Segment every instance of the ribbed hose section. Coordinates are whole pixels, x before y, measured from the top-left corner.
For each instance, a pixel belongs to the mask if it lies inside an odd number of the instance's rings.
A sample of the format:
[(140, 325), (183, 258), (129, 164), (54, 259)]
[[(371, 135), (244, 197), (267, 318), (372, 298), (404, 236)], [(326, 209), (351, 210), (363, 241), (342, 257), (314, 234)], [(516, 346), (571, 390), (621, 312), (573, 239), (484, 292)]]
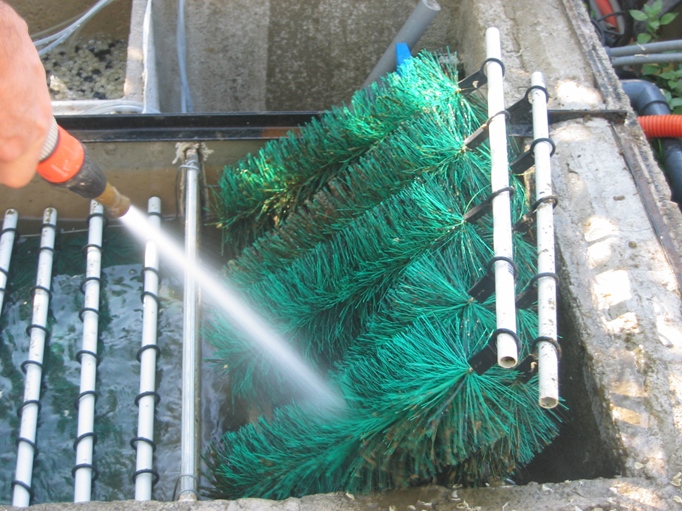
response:
[(648, 138), (678, 138), (682, 137), (682, 115), (669, 114), (671, 115), (662, 115), (642, 116), (638, 117), (639, 124)]

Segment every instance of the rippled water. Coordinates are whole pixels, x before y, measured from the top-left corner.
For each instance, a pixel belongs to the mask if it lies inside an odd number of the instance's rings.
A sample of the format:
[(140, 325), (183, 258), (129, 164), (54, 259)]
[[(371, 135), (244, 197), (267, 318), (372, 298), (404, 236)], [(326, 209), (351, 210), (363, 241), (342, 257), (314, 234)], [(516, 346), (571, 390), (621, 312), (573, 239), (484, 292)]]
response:
[[(139, 390), (139, 364), (136, 357), (141, 342), (142, 320), (142, 251), (131, 250), (123, 259), (103, 269), (99, 354), (101, 362), (98, 368), (95, 431), (97, 438), (94, 461), (99, 477), (93, 486), (92, 500), (126, 500), (135, 498), (132, 474), (135, 469), (135, 452), (128, 443), (137, 434), (137, 411), (134, 400)], [(73, 443), (77, 429), (77, 412), (74, 404), (79, 391), (80, 367), (74, 355), (81, 349), (82, 324), (77, 315), (83, 304), (83, 296), (79, 289), (84, 277), (85, 260), (83, 256), (81, 273), (59, 274), (58, 264), (53, 275), (50, 326), (51, 334), (45, 358), (37, 441), (39, 452), (34, 465), (32, 503), (73, 501), (73, 481), (71, 470), (75, 462)], [(11, 274), (14, 278), (0, 324), (0, 503), (11, 503), (11, 485), (16, 465), (16, 443), (20, 422), (16, 412), (23, 400), (24, 378), (20, 365), (26, 360), (29, 340), (26, 330), (31, 321), (32, 305), (30, 289), (35, 278), (35, 252), (14, 258)], [(155, 420), (155, 440), (158, 446), (153, 460), (161, 478), (153, 493), (154, 500), (171, 500), (180, 468), (182, 300), (181, 276), (163, 273), (159, 293), (161, 301), (158, 344), (161, 350), (157, 370), (157, 390), (161, 397)], [(204, 369), (204, 428), (206, 437), (215, 437), (223, 426), (219, 422), (226, 417), (221, 398), (223, 379), (206, 365)]]

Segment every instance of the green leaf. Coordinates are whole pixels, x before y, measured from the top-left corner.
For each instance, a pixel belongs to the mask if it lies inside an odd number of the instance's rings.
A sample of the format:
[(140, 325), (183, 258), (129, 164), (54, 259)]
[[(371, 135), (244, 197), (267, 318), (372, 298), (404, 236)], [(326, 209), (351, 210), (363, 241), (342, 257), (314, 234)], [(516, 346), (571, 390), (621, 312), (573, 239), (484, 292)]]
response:
[(642, 66), (642, 74), (646, 76), (655, 75), (660, 71), (659, 66), (656, 64), (646, 64)]
[(669, 100), (669, 104), (672, 109), (679, 108), (677, 107), (682, 107), (682, 98), (678, 97), (676, 97)]
[(648, 30), (654, 31), (660, 28), (660, 22), (657, 20), (650, 20), (647, 27)]
[(649, 14), (658, 17), (658, 15), (662, 10), (663, 5), (662, 0), (656, 0), (647, 10), (647, 6), (645, 6), (645, 10), (649, 12)]
[(645, 33), (639, 33), (637, 37), (637, 41), (635, 41), (639, 44), (645, 44), (651, 41), (653, 37), (649, 34)]
[(630, 10), (629, 12), (634, 19), (638, 21), (647, 21), (648, 17), (645, 13), (639, 10)]
[(676, 18), (678, 13), (666, 13), (659, 20), (661, 25), (666, 25), (670, 23)]

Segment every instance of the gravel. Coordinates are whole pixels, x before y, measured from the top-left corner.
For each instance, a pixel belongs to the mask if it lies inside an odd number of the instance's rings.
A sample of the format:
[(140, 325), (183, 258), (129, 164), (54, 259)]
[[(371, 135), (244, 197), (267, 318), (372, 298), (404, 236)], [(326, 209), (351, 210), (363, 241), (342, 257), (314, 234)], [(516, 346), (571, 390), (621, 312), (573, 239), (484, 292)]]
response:
[(45, 67), (48, 85), (53, 100), (117, 99), (122, 98), (125, 76), (127, 53), (127, 43), (123, 40), (101, 40), (91, 39), (86, 41), (66, 42), (42, 56), (42, 60)]

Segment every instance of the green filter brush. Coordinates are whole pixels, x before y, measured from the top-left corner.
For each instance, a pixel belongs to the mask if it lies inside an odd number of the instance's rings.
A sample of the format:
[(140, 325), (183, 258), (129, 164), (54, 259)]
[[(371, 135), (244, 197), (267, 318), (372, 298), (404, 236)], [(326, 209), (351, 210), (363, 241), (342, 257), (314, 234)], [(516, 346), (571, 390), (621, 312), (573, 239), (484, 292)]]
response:
[[(494, 295), (478, 302), (468, 292), (488, 272), (492, 255), (492, 221), (488, 215), (471, 222), (466, 213), (490, 196), (489, 151), (486, 142), (470, 150), (464, 140), (485, 121), (480, 108), (458, 92), (456, 75), (450, 67), (443, 69), (435, 56), (425, 54), (411, 60), (403, 75), (390, 75), (379, 87), (356, 94), (349, 108), (334, 110), (285, 140), (268, 144), (259, 154), (224, 170), (217, 196), (226, 242), (242, 253), (226, 267), (226, 277), (316, 369), (327, 372), (347, 405), (331, 414), (315, 414), (287, 388), (287, 377), (226, 321), (214, 318), (207, 333), (220, 366), (227, 367), (235, 395), (276, 405), (273, 416), (228, 433), (206, 453), (214, 495), (232, 498), (247, 496), (283, 498), (293, 495), (341, 490), (363, 492), (434, 481), (473, 484), (507, 476), (534, 457), (557, 433), (557, 418), (537, 405), (534, 379), (496, 366), (478, 375), (467, 361), (487, 346), (496, 328)], [(517, 232), (514, 250), (518, 282), (527, 283), (535, 272), (535, 248)], [(537, 314), (530, 309), (518, 313), (518, 335), (524, 341), (535, 337)], [(512, 218), (519, 219), (528, 207), (524, 184), (513, 177)], [(528, 355), (528, 343), (522, 343), (520, 357)]]
[[(259, 153), (225, 169), (220, 178), (215, 198), (216, 214), (223, 230), (225, 244), (236, 253), (272, 227), (278, 225), (293, 211), (311, 197), (331, 178), (401, 125), (417, 116), (426, 109), (456, 107), (461, 100), (456, 81), (456, 70), (452, 66), (445, 73), (436, 56), (425, 54), (418, 59), (403, 66), (401, 75), (394, 74), (364, 90), (357, 92), (347, 106), (335, 108), (283, 139), (270, 142)], [(459, 112), (453, 108), (460, 122), (472, 124), (477, 121), (468, 118), (467, 112)]]

